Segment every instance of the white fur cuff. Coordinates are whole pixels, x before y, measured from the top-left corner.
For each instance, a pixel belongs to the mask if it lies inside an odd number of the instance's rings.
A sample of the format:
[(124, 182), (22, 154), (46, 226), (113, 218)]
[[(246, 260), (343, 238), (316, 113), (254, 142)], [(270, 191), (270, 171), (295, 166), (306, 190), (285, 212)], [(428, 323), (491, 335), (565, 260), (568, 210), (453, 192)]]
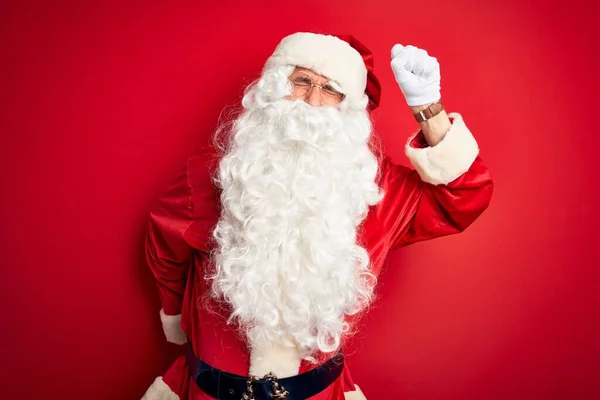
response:
[(355, 385), (355, 391), (345, 392), (344, 391), (344, 396), (345, 400), (366, 400), (366, 397), (358, 386), (359, 385)]
[(167, 384), (163, 381), (161, 377), (155, 378), (155, 380), (145, 393), (141, 400), (179, 400), (179, 396), (173, 392)]
[(176, 344), (181, 345), (186, 343), (187, 339), (185, 334), (181, 328), (181, 314), (171, 316), (165, 314), (163, 308), (160, 311), (160, 316), (164, 333), (167, 341)]
[(464, 122), (460, 114), (456, 113), (451, 113), (448, 117), (453, 118), (452, 125), (442, 140), (437, 145), (424, 148), (414, 148), (409, 145), (414, 136), (410, 138), (405, 148), (405, 152), (411, 163), (418, 173), (423, 181), (435, 185), (450, 183), (463, 174), (467, 172), (479, 153), (479, 149), (476, 141)]

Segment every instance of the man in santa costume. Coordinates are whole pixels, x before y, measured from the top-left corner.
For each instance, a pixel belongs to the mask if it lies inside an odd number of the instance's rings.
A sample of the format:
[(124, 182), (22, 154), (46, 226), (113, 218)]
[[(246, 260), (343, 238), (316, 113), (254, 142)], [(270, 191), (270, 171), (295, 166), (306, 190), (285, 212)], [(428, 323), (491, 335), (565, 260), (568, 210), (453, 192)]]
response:
[(488, 207), (493, 187), (488, 170), (479, 157), (477, 143), (459, 113), (447, 114), (440, 101), (440, 69), (437, 60), (415, 46), (393, 46), (391, 66), (397, 81), (421, 129), (407, 141), (405, 151), (414, 169), (395, 164), (378, 149), (368, 112), (379, 104), (380, 86), (373, 72), (372, 53), (353, 37), (339, 37), (309, 33), (296, 33), (284, 38), (267, 61), (260, 78), (246, 90), (238, 118), (218, 128), (213, 145), (188, 160), (185, 169), (151, 211), (146, 246), (148, 262), (157, 281), (162, 304), (160, 315), (167, 341), (185, 346), (185, 354), (151, 385), (143, 400), (258, 399), (318, 400), (365, 399), (343, 361), (345, 341), (356, 331), (357, 321), (373, 300), (376, 280), (388, 251), (413, 243), (463, 231)]

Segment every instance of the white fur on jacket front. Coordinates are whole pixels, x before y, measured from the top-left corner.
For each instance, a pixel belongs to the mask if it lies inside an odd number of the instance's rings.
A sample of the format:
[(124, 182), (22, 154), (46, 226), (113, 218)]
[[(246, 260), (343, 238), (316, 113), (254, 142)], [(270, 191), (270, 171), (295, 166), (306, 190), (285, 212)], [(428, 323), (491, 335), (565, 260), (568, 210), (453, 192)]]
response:
[(301, 358), (297, 347), (286, 347), (279, 345), (274, 345), (268, 344), (260, 345), (252, 344), (250, 359), (249, 374), (261, 377), (271, 372), (275, 374), (278, 378), (284, 378), (298, 374), (301, 362)]
[(451, 182), (466, 172), (470, 167), (478, 155), (479, 151), (478, 144), (469, 130), (466, 126), (461, 115), (457, 113), (451, 113), (448, 115), (452, 120), (452, 124), (445, 136), (437, 145), (424, 148), (415, 148), (410, 146), (410, 143), (414, 137), (414, 135), (410, 138), (405, 148), (405, 152), (411, 163), (420, 176), (423, 181), (434, 185), (447, 184)]

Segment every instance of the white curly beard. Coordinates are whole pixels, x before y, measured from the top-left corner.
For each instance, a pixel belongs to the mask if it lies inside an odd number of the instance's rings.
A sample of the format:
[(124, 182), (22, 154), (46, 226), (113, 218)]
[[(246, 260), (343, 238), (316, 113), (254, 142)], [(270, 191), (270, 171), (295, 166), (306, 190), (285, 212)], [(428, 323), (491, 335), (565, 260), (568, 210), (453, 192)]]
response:
[(332, 107), (312, 107), (301, 101), (286, 100), (290, 90), (287, 77), (291, 71), (288, 66), (266, 71), (260, 80), (250, 87), (243, 99), (244, 112), (234, 123), (226, 152), (220, 162), (216, 179), (221, 192), (222, 213), (214, 232), (217, 246), (212, 287), (214, 296), (230, 303), (232, 311), (229, 321), (237, 322), (253, 347), (268, 345), (296, 348), (302, 358), (314, 362), (315, 351), (332, 352), (339, 348), (343, 335), (350, 332), (345, 316), (354, 314), (365, 308), (371, 301), (375, 278), (369, 271), (369, 256), (366, 250), (357, 244), (357, 228), (367, 215), (368, 207), (381, 201), (382, 195), (376, 183), (377, 160), (367, 145), (372, 131), (370, 121), (363, 104), (358, 110), (344, 103), (340, 110)]

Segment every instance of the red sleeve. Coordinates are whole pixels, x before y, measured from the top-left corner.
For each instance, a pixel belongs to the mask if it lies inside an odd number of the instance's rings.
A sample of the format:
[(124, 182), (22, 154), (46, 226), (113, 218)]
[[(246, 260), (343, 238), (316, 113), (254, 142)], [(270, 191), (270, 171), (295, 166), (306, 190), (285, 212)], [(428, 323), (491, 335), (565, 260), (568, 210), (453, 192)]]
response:
[(488, 207), (492, 194), (493, 184), (489, 173), (482, 160), (478, 157), (467, 172), (452, 182), (446, 185), (433, 185), (422, 181), (416, 171), (403, 166), (394, 164), (388, 160), (387, 181), (387, 190), (382, 205), (387, 223), (387, 232), (391, 249), (417, 242), (464, 231)]
[(181, 313), (184, 292), (188, 273), (194, 250), (207, 251), (211, 231), (217, 219), (218, 213), (216, 209), (216, 192), (211, 180), (211, 161), (208, 157), (209, 148), (205, 148), (199, 157), (193, 157), (188, 160), (184, 169), (161, 196), (149, 215), (145, 244), (146, 260), (156, 279), (162, 306), (166, 315), (175, 315)]
[[(386, 192), (381, 204), (384, 224), (390, 248), (393, 249), (420, 241), (461, 232), (474, 222), (489, 205), (494, 187), (489, 171), (479, 156), (477, 146), (463, 161), (453, 159), (450, 167), (442, 162), (435, 165), (436, 169), (433, 173), (430, 165), (416, 165), (417, 171), (394, 163), (388, 157), (384, 157), (382, 164), (382, 187)], [(447, 154), (437, 154), (446, 147), (456, 155), (456, 148), (451, 146), (453, 141), (459, 138), (462, 144), (465, 140), (455, 132), (446, 143), (436, 149), (436, 153), (429, 154), (426, 162), (432, 164), (436, 162), (436, 157), (447, 160)], [(420, 132), (406, 145), (412, 149), (431, 149), (435, 147), (428, 147), (421, 132)], [(436, 180), (436, 184), (426, 182), (445, 176), (449, 177), (450, 182), (442, 183)], [(451, 170), (462, 162), (460, 169)], [(412, 163), (417, 164), (419, 160), (415, 161), (413, 156)]]

